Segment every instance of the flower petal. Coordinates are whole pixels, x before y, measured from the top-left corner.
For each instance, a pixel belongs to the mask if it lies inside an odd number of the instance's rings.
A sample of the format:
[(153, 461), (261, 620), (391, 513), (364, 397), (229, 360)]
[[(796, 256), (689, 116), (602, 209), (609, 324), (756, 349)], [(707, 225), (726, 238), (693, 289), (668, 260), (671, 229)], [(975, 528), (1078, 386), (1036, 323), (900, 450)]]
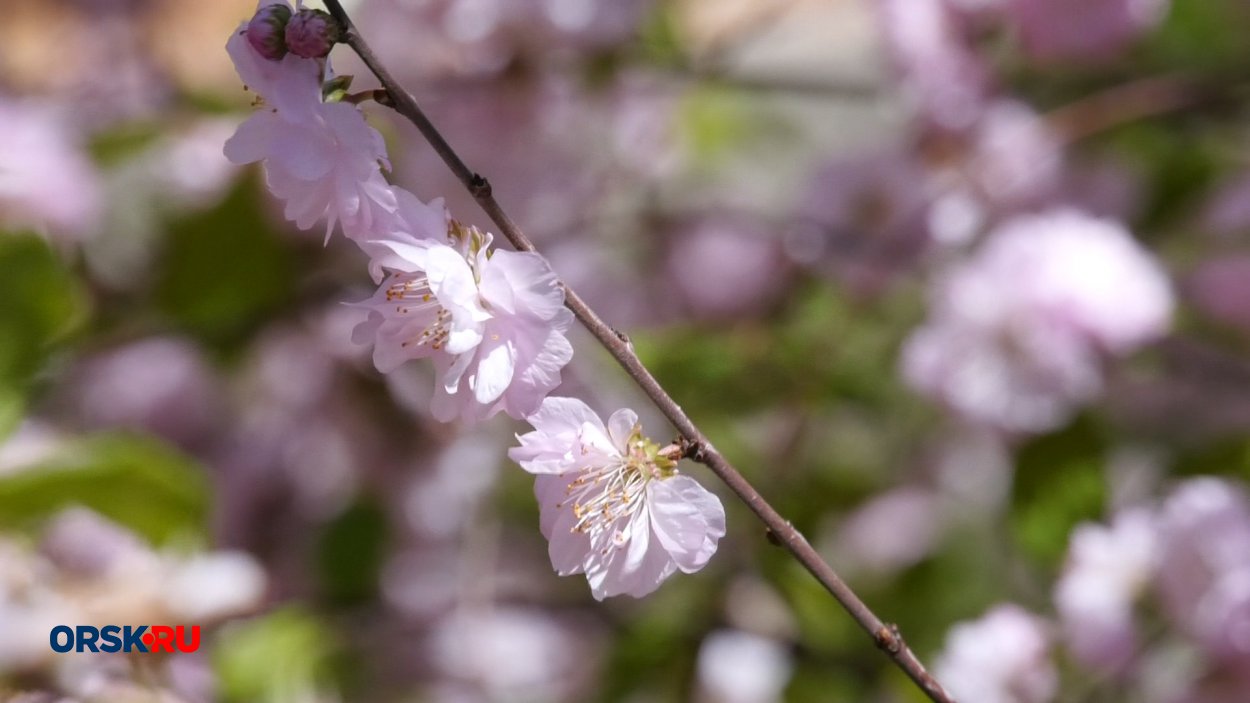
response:
[(693, 479), (686, 476), (676, 476), (671, 478), (651, 482), (647, 488), (651, 522), (659, 541), (684, 573), (692, 573), (702, 568), (714, 553), (719, 539), (725, 534), (725, 513), (719, 499)]
[(513, 378), (516, 358), (515, 349), (509, 340), (490, 340), (483, 344), (479, 353), (479, 360), (476, 373), (468, 379), (478, 403), (485, 405), (492, 403), (500, 397), (507, 389)]
[(637, 413), (630, 409), (619, 409), (608, 420), (608, 432), (614, 446), (622, 451), (626, 449), (628, 441), (639, 421)]

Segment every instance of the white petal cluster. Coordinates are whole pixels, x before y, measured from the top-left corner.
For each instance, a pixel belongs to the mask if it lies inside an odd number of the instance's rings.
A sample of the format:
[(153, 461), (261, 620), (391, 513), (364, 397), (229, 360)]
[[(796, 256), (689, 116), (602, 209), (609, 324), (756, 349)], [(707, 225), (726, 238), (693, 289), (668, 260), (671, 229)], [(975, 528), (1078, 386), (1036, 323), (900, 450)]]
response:
[(549, 553), (554, 569), (561, 575), (584, 573), (597, 599), (624, 594), (640, 597), (652, 592), (674, 572), (694, 573), (707, 564), (725, 531), (725, 514), (719, 499), (692, 479), (678, 474), (671, 461), (658, 453), (656, 446), (642, 437), (636, 413), (627, 409), (617, 410), (606, 424), (581, 400), (551, 396), (529, 420), (535, 430), (519, 437), (520, 446), (509, 451), (510, 457), (531, 473), (538, 474), (534, 489), (540, 505), (540, 528), (549, 541)]
[(564, 294), (547, 262), (535, 253), (492, 250), (490, 235), (453, 223), (450, 237), (443, 240), (381, 240), (371, 243), (386, 253), (376, 258), (386, 275), (374, 296), (361, 304), (370, 314), (354, 331), (354, 341), (373, 344), (375, 366), (385, 374), (411, 359), (431, 358), (437, 373), (431, 412), (439, 420), (479, 421), (502, 411), (519, 420), (536, 411), (545, 396), (561, 382), (561, 371), (574, 352), (566, 336), (573, 314), (563, 306)]

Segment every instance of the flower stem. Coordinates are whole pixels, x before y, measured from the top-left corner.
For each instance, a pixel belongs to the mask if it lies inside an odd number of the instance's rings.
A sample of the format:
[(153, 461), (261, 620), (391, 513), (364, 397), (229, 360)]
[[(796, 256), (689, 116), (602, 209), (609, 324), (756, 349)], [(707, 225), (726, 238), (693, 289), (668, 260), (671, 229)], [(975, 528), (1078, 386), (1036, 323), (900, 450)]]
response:
[[(936, 703), (954, 703), (952, 699), (907, 646), (896, 625), (883, 623), (820, 556), (797, 529), (779, 514), (709, 441), (642, 363), (627, 338), (613, 329), (573, 290), (564, 285), (566, 305), (591, 334), (601, 343), (680, 433), (686, 456), (707, 466), (753, 511), (780, 543), (817, 579), (887, 655)], [(468, 167), (423, 112), (411, 94), (404, 90), (377, 58), (354, 26), (338, 0), (324, 0), (328, 10), (345, 27), (345, 41), (359, 56), (380, 82), (390, 99), (378, 101), (389, 106), (413, 123), (513, 246), (520, 251), (536, 251), (534, 245), (495, 200), (488, 181)]]

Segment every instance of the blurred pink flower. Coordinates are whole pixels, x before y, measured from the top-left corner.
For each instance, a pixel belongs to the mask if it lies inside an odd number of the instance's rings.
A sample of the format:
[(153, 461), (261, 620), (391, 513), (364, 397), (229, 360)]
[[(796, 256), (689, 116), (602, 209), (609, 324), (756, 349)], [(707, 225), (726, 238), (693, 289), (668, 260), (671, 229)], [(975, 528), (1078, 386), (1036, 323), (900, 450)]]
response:
[(1058, 673), (1048, 654), (1050, 636), (1046, 623), (1016, 605), (1005, 604), (994, 607), (977, 621), (958, 624), (948, 633), (945, 648), (935, 661), (933, 671), (936, 678), (943, 683), (953, 697), (971, 703), (1044, 703), (1052, 700), (1058, 690)]
[(779, 298), (789, 278), (781, 245), (764, 226), (754, 224), (742, 218), (709, 217), (693, 221), (673, 237), (665, 268), (669, 274), (666, 280), (671, 290), (693, 316), (730, 319), (763, 312)]
[(837, 530), (840, 554), (856, 566), (878, 574), (890, 574), (918, 563), (931, 552), (942, 535), (946, 522), (938, 496), (924, 488), (905, 486), (876, 496), (866, 502), (847, 517)]
[[(355, 105), (339, 102), (323, 103), (321, 92), (323, 73), (322, 62), (289, 54), (278, 62), (260, 56), (245, 35), (246, 23), (232, 35), (226, 47), (242, 80), (262, 97), (265, 105), (250, 116), (225, 144), (225, 154), (234, 164), (265, 162), (268, 188), (286, 203), (285, 216), (306, 230), (321, 218), (327, 219), (327, 239), (337, 221), (341, 222), (346, 236), (359, 238), (374, 235), (375, 221), (396, 209), (396, 197), (380, 171), (382, 166), (390, 168), (382, 135), (367, 124), (361, 111)], [(324, 73), (330, 73), (327, 60)]]
[(151, 432), (186, 447), (207, 440), (212, 432), (219, 427), (223, 401), (220, 378), (197, 347), (186, 340), (175, 338), (148, 338), (89, 358), (73, 375), (65, 387), (68, 403), (80, 422), (88, 429), (123, 428)]
[(1026, 49), (1034, 58), (1043, 61), (1074, 61), (1105, 60), (1115, 58), (1134, 41), (1161, 24), (1168, 11), (1170, 0), (1011, 0), (1006, 6)]
[(1001, 99), (987, 105), (976, 126), (967, 166), (971, 181), (988, 204), (1006, 207), (1034, 204), (1054, 191), (1062, 177), (1063, 146), (1059, 138), (1032, 108), (1018, 101)]
[(5, 136), (5, 148), (0, 151), (0, 228), (31, 227), (49, 234), (79, 239), (91, 232), (101, 218), (102, 202), (99, 175), (79, 143), (79, 138), (62, 117), (49, 107), (30, 103), (10, 101), (0, 96), (0, 130)]
[(900, 74), (903, 96), (914, 111), (940, 128), (946, 130), (959, 130), (970, 126), (978, 117), (988, 89), (988, 71), (963, 37), (954, 12), (943, 0), (886, 0), (878, 4), (886, 46)]
[(578, 399), (551, 397), (529, 420), (535, 431), (519, 436), (520, 446), (509, 450), (509, 456), (526, 470), (538, 475), (534, 489), (540, 505), (540, 530), (549, 541), (552, 564), (559, 576), (585, 573), (596, 599), (623, 594), (639, 597), (649, 594), (677, 570), (690, 574), (702, 569), (714, 553), (719, 539), (725, 534), (725, 513), (718, 498), (689, 477), (679, 475), (673, 462), (658, 454), (658, 447), (642, 436), (638, 418), (632, 410), (620, 409), (610, 417), (607, 426), (587, 405)]
[(361, 6), (362, 16), (355, 19), (360, 26), (371, 26), (371, 37), (376, 34), (375, 46), (382, 56), (399, 51), (412, 58), (400, 70), (421, 74), (422, 78), (496, 74), (511, 65), (548, 63), (610, 49), (635, 37), (640, 26), (649, 16), (654, 0), (429, 0), (374, 0)]
[(560, 383), (560, 370), (571, 360), (573, 351), (565, 335), (572, 321), (572, 313), (563, 307), (564, 294), (545, 259), (534, 253), (491, 250), (491, 235), (454, 225), (450, 245), (434, 241), (392, 239), (375, 242), (375, 264), (391, 272), (371, 299), (358, 304), (369, 311), (368, 319), (357, 326), (352, 337), (357, 343), (374, 345), (374, 363), (385, 374), (409, 359), (432, 358), (438, 376), (430, 412), (439, 420), (482, 420), (502, 410), (518, 420), (536, 411), (545, 396)]
[(481, 608), (459, 608), (446, 611), (430, 630), (426, 643), (427, 654), (435, 669), (450, 680), (445, 684), (461, 695), (434, 696), (432, 700), (491, 701), (519, 700), (532, 701), (555, 701), (584, 700), (589, 697), (583, 687), (593, 681), (598, 668), (596, 632), (581, 622), (566, 622), (542, 609), (492, 604)]
[(1064, 423), (1074, 406), (1089, 401), (1101, 393), (1100, 355), (1124, 355), (1166, 332), (1173, 304), (1166, 273), (1120, 224), (1069, 210), (1054, 210), (1043, 214), (1018, 217), (1001, 225), (971, 260), (957, 267), (934, 288), (929, 320), (908, 339), (903, 352), (903, 373), (913, 388), (943, 401), (972, 420), (1012, 431), (1044, 431)]
[(1132, 509), (1117, 515), (1110, 526), (1087, 524), (1079, 525), (1071, 534), (1065, 570), (1055, 586), (1054, 597), (1069, 649), (1076, 659), (1089, 666), (1115, 671), (1127, 663), (1133, 655), (1137, 643), (1133, 612), (1135, 602), (1152, 583), (1160, 559), (1156, 516), (1148, 509)]
[(783, 700), (784, 690), (793, 673), (794, 662), (788, 647), (782, 642), (742, 630), (722, 629), (710, 633), (700, 644), (697, 662), (698, 679), (701, 696), (695, 700), (710, 703), (772, 703)]
[(1162, 551), (1161, 558), (1166, 567), (1160, 570), (1158, 580), (1165, 607), (1179, 628), (1190, 633), (1210, 655), (1237, 668), (1250, 664), (1250, 498), (1240, 485), (1218, 478), (1205, 477), (1187, 481), (1178, 488), (1163, 506), (1161, 524)]

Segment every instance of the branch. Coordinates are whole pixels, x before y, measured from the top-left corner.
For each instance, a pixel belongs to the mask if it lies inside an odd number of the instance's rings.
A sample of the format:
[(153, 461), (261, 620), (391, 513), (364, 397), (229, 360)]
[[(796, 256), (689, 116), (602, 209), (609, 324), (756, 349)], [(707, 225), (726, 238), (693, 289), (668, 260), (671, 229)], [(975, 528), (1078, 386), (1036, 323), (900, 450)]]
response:
[[(779, 544), (788, 550), (823, 585), (887, 655), (936, 703), (949, 703), (953, 701), (907, 646), (895, 625), (888, 625), (874, 614), (792, 525), (780, 515), (714, 447), (642, 363), (627, 338), (613, 329), (573, 290), (565, 284), (566, 305), (584, 326), (609, 352), (680, 433), (685, 454), (708, 467), (756, 514)], [(328, 10), (346, 29), (346, 41), (379, 80), (388, 97), (384, 102), (412, 122), (515, 248), (522, 251), (535, 252), (534, 245), (494, 199), (488, 181), (467, 166), (434, 126), (409, 93), (402, 88), (375, 56), (337, 0), (325, 0)]]
[(1192, 76), (1181, 74), (1168, 74), (1139, 79), (1116, 85), (1055, 109), (1045, 115), (1045, 120), (1068, 144), (1131, 122), (1182, 111), (1206, 103), (1227, 101), (1236, 92), (1227, 86), (1203, 83)]

